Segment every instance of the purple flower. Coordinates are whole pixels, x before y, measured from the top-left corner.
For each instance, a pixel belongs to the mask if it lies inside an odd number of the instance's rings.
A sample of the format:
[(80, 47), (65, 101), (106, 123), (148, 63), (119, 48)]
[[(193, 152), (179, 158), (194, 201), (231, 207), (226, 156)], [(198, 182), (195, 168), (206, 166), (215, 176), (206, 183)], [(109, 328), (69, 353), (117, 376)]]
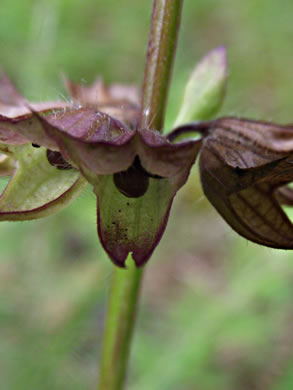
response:
[(48, 215), (64, 206), (80, 192), (86, 182), (90, 183), (97, 198), (98, 232), (102, 245), (115, 264), (123, 266), (129, 252), (138, 266), (143, 265), (149, 258), (161, 238), (166, 226), (172, 202), (176, 193), (185, 183), (201, 145), (201, 140), (174, 143), (154, 129), (137, 129), (138, 107), (138, 94), (134, 88), (119, 85), (108, 88), (100, 81), (87, 88), (65, 81), (73, 98), (72, 105), (60, 102), (45, 104), (29, 104), (19, 94), (7, 78), (3, 76), (0, 82), (0, 97), (1, 105), (0, 128), (1, 152), (16, 160), (16, 169), (0, 199), (0, 219), (5, 220), (32, 219)]
[[(215, 114), (223, 98), (227, 73), (225, 49), (219, 48), (209, 53), (194, 70), (186, 87), (182, 105), (172, 132), (165, 136), (154, 128), (139, 128), (139, 91), (133, 86), (115, 85), (106, 87), (100, 79), (89, 87), (81, 86), (65, 79), (65, 84), (72, 99), (71, 103), (53, 102), (35, 104), (26, 102), (4, 75), (0, 80), (0, 175), (13, 175), (0, 198), (0, 220), (16, 220), (33, 219), (49, 215), (67, 205), (89, 182), (97, 198), (97, 221), (100, 240), (105, 250), (116, 265), (123, 267), (130, 252), (137, 266), (142, 266), (148, 260), (164, 233), (175, 194), (185, 183), (199, 152), (201, 180), (205, 195), (234, 230), (251, 241), (275, 248), (293, 248), (293, 225), (281, 208), (281, 204), (293, 204), (293, 191), (286, 185), (293, 180), (293, 127), (245, 119), (231, 118), (221, 118), (210, 121), (201, 121)], [(195, 118), (202, 122), (192, 122)]]

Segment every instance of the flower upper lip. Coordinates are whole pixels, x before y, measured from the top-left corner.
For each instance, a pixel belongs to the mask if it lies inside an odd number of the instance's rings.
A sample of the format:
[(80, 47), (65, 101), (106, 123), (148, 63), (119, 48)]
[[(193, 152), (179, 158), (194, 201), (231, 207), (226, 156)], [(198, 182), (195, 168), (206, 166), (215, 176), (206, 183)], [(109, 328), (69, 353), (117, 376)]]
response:
[[(106, 87), (100, 79), (91, 87), (79, 86), (66, 79), (66, 84), (73, 95), (75, 101), (80, 98), (81, 103), (90, 104), (85, 106), (64, 104), (57, 103), (39, 112), (34, 109), (42, 106), (28, 104), (21, 95), (17, 92), (6, 77), (1, 80), (10, 95), (9, 102), (12, 107), (13, 100), (19, 109), (32, 112), (13, 118), (1, 117), (0, 134), (6, 137), (5, 142), (12, 144), (19, 144), (29, 142), (44, 146), (51, 150), (60, 150), (64, 158), (77, 167), (84, 173), (91, 171), (87, 178), (89, 181), (92, 175), (111, 174), (128, 169), (138, 155), (143, 167), (149, 174), (165, 177), (174, 176), (188, 165), (192, 164), (200, 147), (200, 141), (189, 141), (172, 144), (170, 140), (172, 136), (166, 137), (156, 131), (148, 129), (136, 129), (132, 127), (137, 121), (137, 117), (132, 117), (131, 123), (127, 122), (129, 116), (127, 109), (123, 107), (126, 118), (125, 122), (99, 110), (98, 106), (107, 105), (108, 110), (122, 101), (129, 108), (128, 104), (138, 107), (139, 94), (135, 88), (126, 86)], [(125, 100), (130, 90), (133, 94), (130, 103)], [(98, 85), (99, 93), (93, 93)], [(95, 100), (97, 107), (92, 106)]]
[[(32, 113), (11, 119), (2, 117), (2, 124), (8, 143), (24, 143), (28, 142), (43, 145), (52, 150), (59, 150), (63, 153), (65, 158), (74, 163), (82, 169), (83, 164), (95, 174), (110, 174), (125, 170), (130, 167), (136, 156), (140, 156), (142, 167), (151, 174), (166, 177), (175, 175), (188, 164), (194, 161), (194, 156), (200, 146), (200, 141), (189, 141), (172, 144), (168, 138), (155, 131), (147, 129), (132, 130), (121, 121), (91, 107), (56, 109), (37, 112), (32, 109)], [(5, 124), (13, 126), (8, 129), (12, 134), (8, 133)]]

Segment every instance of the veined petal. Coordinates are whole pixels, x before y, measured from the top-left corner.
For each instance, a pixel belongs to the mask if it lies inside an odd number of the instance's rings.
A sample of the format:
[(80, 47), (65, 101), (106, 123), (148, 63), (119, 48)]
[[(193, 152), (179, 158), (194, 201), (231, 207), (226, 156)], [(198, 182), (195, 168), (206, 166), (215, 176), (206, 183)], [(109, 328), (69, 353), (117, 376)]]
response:
[(89, 107), (89, 108), (74, 109), (65, 111), (62, 115), (55, 118), (51, 117), (45, 117), (35, 113), (47, 134), (48, 137), (56, 142), (65, 159), (72, 162), (86, 176), (87, 180), (93, 183), (97, 175), (103, 175), (115, 173), (128, 168), (132, 163), (136, 155), (135, 144), (135, 131), (130, 130), (125, 124), (107, 115)]
[(17, 167), (6, 188), (0, 198), (0, 220), (29, 220), (44, 217), (52, 214), (62, 209), (78, 196), (81, 190), (86, 186), (87, 182), (80, 176), (79, 172), (73, 169), (69, 170), (60, 170), (50, 164), (46, 156), (46, 148), (35, 148), (30, 145), (22, 145), (24, 146), (11, 147), (17, 162)]
[[(190, 141), (173, 144), (165, 137), (154, 131), (145, 129), (136, 132), (130, 129), (123, 123), (105, 114), (89, 108), (68, 110), (54, 118), (47, 116), (40, 117), (48, 136), (55, 141), (65, 158), (73, 162), (93, 184), (96, 175), (105, 175), (123, 171), (129, 168), (137, 155), (139, 156), (143, 167), (150, 174), (165, 177), (173, 176), (180, 172), (183, 168), (194, 163), (202, 141)], [(84, 116), (85, 121), (81, 120)]]
[(5, 144), (14, 144), (31, 143), (44, 146), (51, 150), (60, 150), (65, 158), (70, 161), (86, 175), (90, 178), (92, 175), (113, 173), (128, 168), (134, 159), (135, 155), (134, 141), (132, 139), (136, 132), (131, 130), (123, 123), (99, 111), (92, 107), (76, 108), (46, 110), (38, 113), (34, 112), (23, 117), (13, 118), (0, 117), (0, 140)]
[[(217, 145), (217, 153), (225, 159), (226, 163), (232, 167), (251, 168), (264, 165), (268, 162), (290, 154), (293, 149), (293, 125), (281, 125), (268, 122), (238, 118), (228, 117), (223, 117), (207, 123), (211, 135), (208, 139), (210, 144), (214, 141)], [(204, 126), (204, 122), (200, 125)]]
[(233, 229), (243, 236), (250, 240), (266, 246), (283, 249), (293, 249), (293, 225), (280, 206), (279, 202), (285, 203), (283, 186), (293, 180), (293, 151), (290, 147), (292, 140), (292, 128), (263, 122), (240, 120), (233, 118), (225, 118), (214, 121), (209, 135), (204, 142), (200, 160), (201, 179), (205, 195)]

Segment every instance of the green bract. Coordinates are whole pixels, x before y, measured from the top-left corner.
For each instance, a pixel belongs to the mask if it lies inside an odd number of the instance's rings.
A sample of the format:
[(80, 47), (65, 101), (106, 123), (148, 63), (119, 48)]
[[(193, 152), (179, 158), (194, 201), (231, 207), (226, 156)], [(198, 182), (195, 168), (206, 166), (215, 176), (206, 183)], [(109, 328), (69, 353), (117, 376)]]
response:
[(224, 96), (227, 77), (226, 51), (224, 47), (218, 47), (207, 54), (195, 67), (186, 85), (181, 106), (173, 127), (181, 126), (182, 124), (197, 120), (205, 120), (214, 116), (217, 112)]

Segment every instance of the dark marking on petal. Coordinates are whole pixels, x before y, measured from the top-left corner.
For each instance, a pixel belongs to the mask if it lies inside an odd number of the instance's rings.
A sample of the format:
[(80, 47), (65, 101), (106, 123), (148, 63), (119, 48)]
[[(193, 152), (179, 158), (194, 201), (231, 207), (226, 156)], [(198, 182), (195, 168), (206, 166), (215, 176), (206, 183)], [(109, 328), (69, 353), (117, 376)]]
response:
[[(133, 163), (127, 170), (114, 174), (113, 180), (118, 191), (127, 197), (132, 198), (139, 198), (145, 194), (149, 186), (149, 178), (162, 179), (162, 177), (158, 175), (154, 175), (146, 171), (142, 166), (140, 160), (137, 155)], [(126, 204), (129, 206), (129, 203)]]
[(119, 191), (121, 193), (127, 197), (132, 198), (139, 198), (145, 194), (149, 186), (149, 179), (148, 177), (137, 172), (130, 168), (126, 171), (114, 174), (114, 182), (116, 187)]
[(64, 159), (61, 153), (57, 151), (54, 151), (47, 149), (46, 154), (48, 162), (53, 166), (60, 170), (67, 170), (72, 169), (72, 166), (65, 160)]
[(132, 198), (139, 198), (145, 194), (149, 186), (149, 178), (148, 176), (141, 166), (141, 164), (138, 155), (134, 161), (132, 165), (125, 171), (119, 172), (115, 174), (113, 178), (115, 186), (119, 191), (121, 193), (127, 197)]
[(32, 143), (32, 146), (36, 148), (40, 148), (40, 145)]

